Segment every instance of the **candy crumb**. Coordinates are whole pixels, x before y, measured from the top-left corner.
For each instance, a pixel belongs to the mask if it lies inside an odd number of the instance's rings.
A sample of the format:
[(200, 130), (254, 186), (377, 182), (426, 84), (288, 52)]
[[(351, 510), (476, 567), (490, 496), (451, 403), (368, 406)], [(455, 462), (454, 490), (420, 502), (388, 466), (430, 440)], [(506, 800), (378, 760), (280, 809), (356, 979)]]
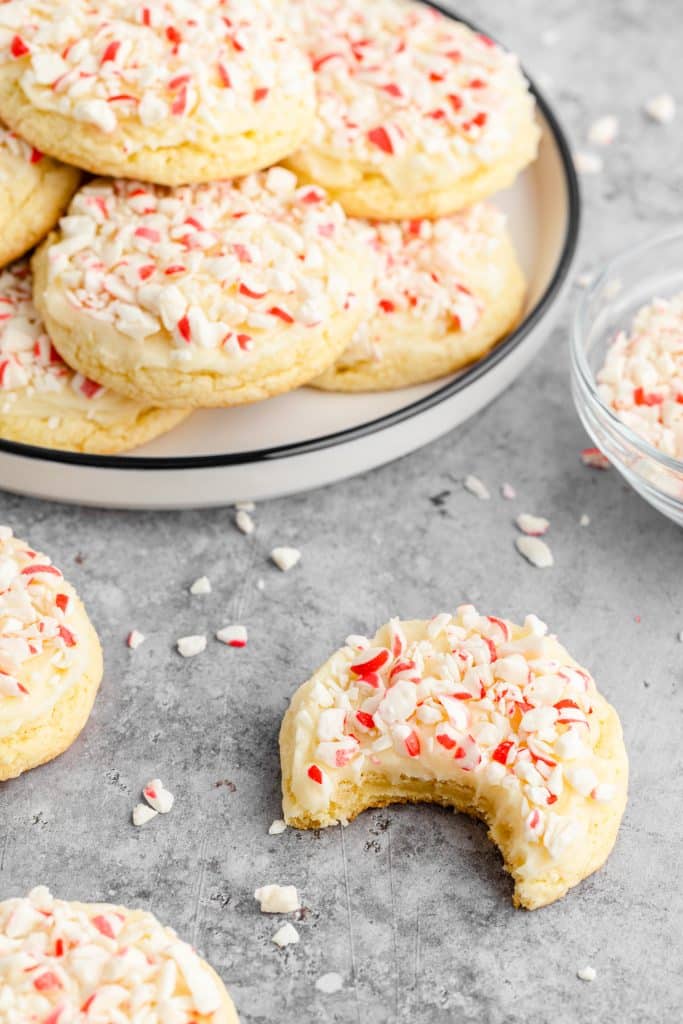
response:
[(578, 173), (584, 175), (596, 175), (602, 172), (605, 164), (599, 155), (584, 151), (579, 151), (574, 154), (574, 161), (575, 167)]
[(526, 513), (521, 513), (516, 520), (516, 524), (522, 533), (529, 536), (542, 536), (548, 531), (550, 524), (547, 519)]
[(289, 913), (300, 909), (300, 900), (296, 889), (293, 885), (282, 886), (275, 884), (271, 884), (255, 889), (254, 898), (259, 902), (262, 913)]
[(584, 289), (589, 287), (592, 283), (594, 278), (592, 274), (588, 272), (583, 272), (577, 276), (576, 281), (577, 286)]
[(271, 552), (270, 556), (275, 565), (283, 572), (287, 572), (297, 564), (301, 557), (301, 553), (298, 549), (291, 547), (276, 547)]
[(299, 943), (300, 939), (299, 933), (291, 923), (287, 922), (272, 936), (272, 942), (281, 948), (283, 948), (291, 944)]
[(480, 500), (490, 500), (490, 492), (484, 483), (477, 477), (470, 474), (464, 479), (463, 484), (464, 488)]
[(166, 789), (160, 779), (153, 779), (143, 788), (143, 795), (148, 804), (157, 812), (163, 814), (169, 813), (173, 806), (174, 802), (174, 797), (172, 793)]
[(255, 525), (254, 521), (249, 513), (246, 509), (238, 509), (235, 518), (235, 523), (240, 532), (246, 535), (251, 535), (255, 530)]
[(596, 447), (590, 447), (582, 450), (580, 457), (583, 464), (591, 468), (603, 470), (609, 469), (611, 464), (608, 458)]
[(588, 138), (592, 144), (603, 146), (607, 146), (614, 142), (619, 132), (619, 123), (617, 118), (612, 115), (606, 115), (595, 120), (589, 129)]
[(133, 629), (128, 635), (126, 641), (128, 647), (132, 650), (137, 649), (145, 640), (145, 635), (136, 629)]
[(554, 559), (551, 550), (545, 542), (534, 536), (523, 535), (516, 539), (515, 544), (518, 551), (529, 563), (538, 568), (548, 568), (554, 566)]
[(264, 591), (265, 589), (265, 581), (261, 578), (259, 578), (256, 582), (256, 586), (259, 591)]
[(194, 595), (201, 595), (210, 593), (212, 589), (210, 581), (207, 576), (202, 576), (194, 581), (190, 587), (190, 593)]
[(343, 979), (337, 972), (330, 972), (320, 977), (315, 983), (315, 988), (319, 991), (325, 994), (333, 994), (339, 991), (343, 988)]
[(132, 815), (133, 824), (137, 827), (143, 826), (156, 817), (158, 812), (152, 807), (142, 803), (138, 803), (133, 810)]
[(517, 495), (514, 487), (508, 483), (504, 483), (501, 488), (501, 494), (504, 499), (510, 501), (515, 500)]
[(207, 643), (206, 636), (202, 635), (190, 635), (178, 639), (177, 644), (177, 650), (183, 657), (187, 658), (195, 656), (204, 651)]
[(237, 648), (247, 647), (248, 637), (247, 627), (237, 624), (227, 626), (217, 631), (216, 635), (216, 639), (229, 646)]
[(256, 509), (256, 504), (252, 501), (245, 501), (241, 502), (236, 502), (234, 508), (239, 511), (252, 512)]
[(590, 525), (591, 521), (590, 517), (585, 513), (581, 515), (579, 522), (581, 527), (586, 527)]
[(287, 826), (283, 819), (277, 819), (272, 822), (269, 828), (268, 833), (270, 835), (280, 835), (286, 830)]
[(653, 120), (662, 124), (667, 124), (672, 122), (676, 115), (676, 103), (674, 97), (668, 93), (663, 93), (655, 96), (646, 102), (644, 109), (647, 115)]
[(588, 965), (577, 970), (577, 977), (581, 980), (587, 982), (591, 982), (595, 980), (597, 976), (596, 970), (592, 966)]

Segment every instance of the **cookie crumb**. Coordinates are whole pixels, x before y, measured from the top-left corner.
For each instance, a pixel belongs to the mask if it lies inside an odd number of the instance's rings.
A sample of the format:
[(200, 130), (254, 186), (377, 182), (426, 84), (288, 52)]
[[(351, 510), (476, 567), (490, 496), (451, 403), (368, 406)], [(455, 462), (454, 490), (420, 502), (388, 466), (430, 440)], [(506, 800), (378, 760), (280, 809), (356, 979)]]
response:
[(315, 983), (315, 988), (319, 991), (325, 994), (333, 994), (340, 991), (343, 987), (343, 979), (337, 972), (329, 972), (318, 979)]
[(597, 976), (596, 970), (592, 966), (588, 965), (577, 970), (577, 977), (584, 982), (591, 982), (595, 980)]
[(592, 144), (603, 146), (611, 145), (617, 137), (619, 133), (619, 121), (614, 115), (606, 115), (595, 120), (589, 129), (588, 138)]
[(605, 164), (599, 155), (585, 151), (579, 151), (574, 154), (574, 164), (578, 173), (584, 175), (596, 175), (602, 173)]
[(169, 813), (173, 806), (174, 802), (174, 797), (172, 793), (166, 789), (160, 779), (152, 779), (144, 788), (142, 792), (148, 804), (157, 812), (163, 814)]
[(548, 531), (550, 524), (547, 519), (527, 513), (521, 513), (516, 520), (516, 524), (520, 531), (526, 535), (535, 537), (542, 536)]
[(132, 650), (136, 650), (145, 640), (145, 635), (136, 629), (132, 629), (128, 635), (126, 641), (128, 647)]
[(291, 923), (287, 922), (272, 936), (272, 942), (282, 948), (292, 944), (298, 943), (300, 939), (299, 933)]
[(187, 658), (195, 656), (199, 654), (205, 650), (207, 642), (205, 635), (190, 635), (178, 639), (176, 646), (178, 651), (183, 657)]
[(259, 902), (262, 913), (289, 913), (299, 910), (301, 905), (296, 888), (291, 885), (281, 886), (274, 883), (255, 889), (254, 898)]
[(676, 103), (674, 97), (668, 93), (662, 93), (653, 97), (645, 103), (644, 108), (647, 115), (653, 120), (661, 124), (668, 124), (673, 121), (676, 115)]
[(240, 532), (246, 535), (250, 535), (254, 533), (255, 529), (255, 525), (254, 521), (249, 513), (246, 509), (238, 509), (235, 516), (235, 523)]
[(540, 569), (552, 567), (554, 564), (554, 560), (551, 550), (545, 542), (534, 536), (523, 535), (516, 539), (515, 545), (519, 553), (531, 564)]
[(137, 827), (143, 826), (157, 816), (158, 812), (152, 807), (142, 803), (137, 804), (133, 810), (132, 815), (133, 824)]
[(477, 477), (471, 474), (464, 479), (463, 484), (464, 488), (480, 500), (490, 500), (490, 492), (484, 483)]
[(510, 501), (515, 500), (517, 496), (516, 491), (510, 484), (506, 482), (502, 485), (501, 490), (501, 494), (504, 499)]
[(294, 547), (276, 547), (271, 551), (270, 556), (275, 565), (283, 572), (287, 572), (297, 564), (301, 557), (301, 552)]
[(268, 833), (270, 835), (279, 835), (283, 833), (287, 828), (286, 823), (281, 819), (277, 819), (272, 822), (269, 828)]
[(190, 587), (190, 593), (194, 595), (202, 595), (210, 593), (212, 590), (211, 582), (207, 576), (202, 576), (195, 580)]
[(609, 459), (596, 447), (590, 447), (582, 450), (580, 457), (583, 464), (591, 468), (602, 470), (608, 470), (611, 466)]
[(216, 639), (226, 645), (237, 648), (242, 648), (247, 646), (248, 638), (247, 628), (242, 625), (235, 624), (224, 627), (216, 632)]

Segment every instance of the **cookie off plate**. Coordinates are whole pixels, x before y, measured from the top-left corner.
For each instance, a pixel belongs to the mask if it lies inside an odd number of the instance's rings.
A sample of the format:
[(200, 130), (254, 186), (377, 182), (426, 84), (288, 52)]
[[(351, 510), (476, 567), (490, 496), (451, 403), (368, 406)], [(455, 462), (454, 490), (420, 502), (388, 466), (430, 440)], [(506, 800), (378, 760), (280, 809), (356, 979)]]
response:
[(578, 236), (580, 203), (577, 180), (567, 142), (549, 104), (533, 85), (542, 133), (539, 156), (510, 189), (493, 199), (504, 211), (528, 281), (526, 308), (520, 325), (488, 355), (457, 375), (403, 390), (369, 394), (328, 393), (307, 387), (254, 405), (196, 412), (173, 431), (123, 456), (84, 455), (0, 440), (0, 486), (7, 490), (53, 500), (116, 508), (169, 508), (215, 506), (246, 499), (260, 500), (312, 489), (367, 471), (415, 450), (451, 430), (486, 406), (513, 382), (547, 339), (568, 281)]

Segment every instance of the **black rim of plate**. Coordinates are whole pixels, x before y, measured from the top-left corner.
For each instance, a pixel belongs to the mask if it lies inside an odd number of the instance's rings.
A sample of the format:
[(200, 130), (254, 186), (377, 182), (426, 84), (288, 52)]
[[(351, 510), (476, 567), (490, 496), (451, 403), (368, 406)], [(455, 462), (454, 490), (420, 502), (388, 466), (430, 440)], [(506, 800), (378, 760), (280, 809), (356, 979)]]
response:
[[(365, 423), (310, 440), (258, 450), (217, 455), (161, 457), (126, 455), (97, 455), (57, 450), (0, 439), (0, 452), (42, 461), (113, 470), (162, 470), (215, 468), (250, 463), (261, 463), (319, 451), (357, 440), (393, 426), (428, 410), (453, 396), (481, 377), (509, 355), (541, 320), (561, 290), (573, 262), (579, 235), (581, 208), (578, 180), (567, 139), (553, 111), (533, 81), (526, 75), (531, 90), (556, 144), (564, 170), (568, 199), (567, 227), (561, 254), (552, 278), (540, 300), (520, 325), (496, 348), (457, 377), (428, 395), (391, 413)], [(429, 0), (424, 1), (451, 19), (462, 21), (476, 31), (482, 31), (478, 26)]]

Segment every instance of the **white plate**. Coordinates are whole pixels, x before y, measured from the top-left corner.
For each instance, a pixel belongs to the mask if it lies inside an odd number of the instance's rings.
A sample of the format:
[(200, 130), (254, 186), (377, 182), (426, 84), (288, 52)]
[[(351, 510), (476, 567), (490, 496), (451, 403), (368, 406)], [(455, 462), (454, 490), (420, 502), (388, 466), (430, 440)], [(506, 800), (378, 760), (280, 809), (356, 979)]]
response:
[(576, 177), (566, 140), (546, 101), (536, 91), (542, 135), (539, 158), (497, 202), (505, 210), (529, 284), (525, 318), (515, 332), (486, 357), (457, 376), (399, 391), (368, 395), (329, 394), (306, 388), (265, 402), (233, 409), (198, 411), (177, 429), (126, 456), (88, 456), (0, 441), (0, 486), (7, 490), (47, 499), (97, 506), (128, 508), (174, 508), (224, 505), (245, 499), (259, 500), (315, 488), (365, 471), (419, 448), (462, 423), (509, 386), (547, 338), (568, 276), (577, 241), (580, 203)]

